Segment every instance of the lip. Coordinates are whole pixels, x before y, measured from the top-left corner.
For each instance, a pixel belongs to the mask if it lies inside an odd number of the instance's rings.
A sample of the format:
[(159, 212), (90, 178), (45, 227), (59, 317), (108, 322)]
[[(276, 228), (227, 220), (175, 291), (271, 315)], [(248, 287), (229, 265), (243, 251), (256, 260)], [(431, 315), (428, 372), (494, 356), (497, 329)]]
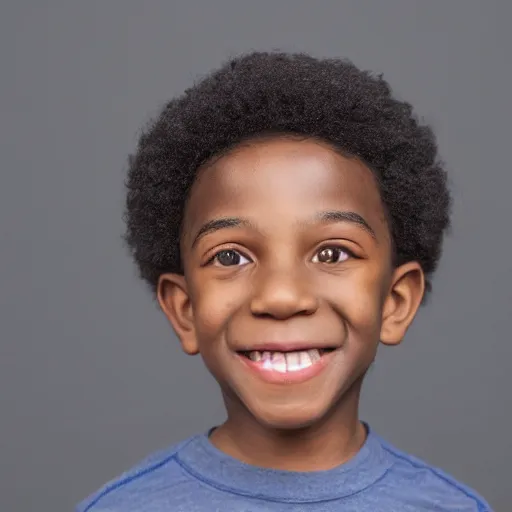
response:
[[(260, 363), (253, 361), (239, 353), (235, 354), (242, 364), (260, 379), (268, 383), (275, 384), (290, 384), (306, 382), (322, 373), (326, 368), (334, 356), (339, 351), (336, 349), (331, 352), (326, 352), (321, 355), (320, 359), (316, 361), (309, 367), (299, 370), (288, 372), (281, 372), (271, 369), (264, 368)], [(281, 344), (281, 352), (283, 349)], [(315, 348), (310, 346), (309, 348)]]
[(333, 345), (302, 341), (289, 341), (287, 342), (266, 342), (246, 347), (236, 348), (237, 352), (250, 352), (254, 351), (265, 352), (265, 351), (272, 352), (281, 352), (304, 351), (315, 349), (322, 349), (329, 348), (336, 349), (340, 347)]

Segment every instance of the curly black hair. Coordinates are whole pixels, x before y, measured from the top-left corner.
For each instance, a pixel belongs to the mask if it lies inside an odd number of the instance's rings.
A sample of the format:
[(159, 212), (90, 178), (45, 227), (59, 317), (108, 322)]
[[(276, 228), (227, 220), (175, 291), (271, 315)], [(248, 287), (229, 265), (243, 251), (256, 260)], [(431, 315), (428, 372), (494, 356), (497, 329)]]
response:
[(322, 140), (346, 154), (360, 158), (375, 174), (390, 226), (395, 265), (417, 260), (425, 271), (427, 291), (431, 289), (431, 278), (440, 257), (444, 232), (449, 226), (451, 201), (445, 169), (437, 157), (437, 144), (431, 128), (419, 123), (410, 104), (393, 98), (390, 86), (382, 77), (359, 69), (347, 59), (317, 59), (305, 54), (291, 54), (276, 52), (253, 52), (231, 60), (166, 105), (158, 118), (151, 122), (140, 138), (136, 154), (129, 158), (125, 219), (127, 227), (125, 239), (143, 278), (155, 292), (160, 274), (168, 272), (183, 273), (179, 243), (185, 203), (198, 169), (207, 161), (244, 141), (274, 133), (305, 136)]

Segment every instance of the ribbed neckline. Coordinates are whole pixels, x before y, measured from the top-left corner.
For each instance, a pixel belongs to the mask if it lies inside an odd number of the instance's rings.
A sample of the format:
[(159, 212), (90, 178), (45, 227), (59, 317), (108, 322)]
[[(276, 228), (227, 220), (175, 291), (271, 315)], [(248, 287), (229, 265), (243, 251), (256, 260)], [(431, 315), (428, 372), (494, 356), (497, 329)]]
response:
[(233, 494), (274, 501), (293, 503), (300, 503), (330, 500), (348, 496), (361, 491), (380, 479), (391, 466), (393, 462), (377, 437), (368, 427), (368, 436), (363, 446), (357, 454), (347, 462), (331, 470), (310, 472), (298, 472), (261, 468), (244, 463), (218, 450), (209, 440), (209, 432), (196, 436), (176, 453), (177, 460), (187, 472), (209, 485)]

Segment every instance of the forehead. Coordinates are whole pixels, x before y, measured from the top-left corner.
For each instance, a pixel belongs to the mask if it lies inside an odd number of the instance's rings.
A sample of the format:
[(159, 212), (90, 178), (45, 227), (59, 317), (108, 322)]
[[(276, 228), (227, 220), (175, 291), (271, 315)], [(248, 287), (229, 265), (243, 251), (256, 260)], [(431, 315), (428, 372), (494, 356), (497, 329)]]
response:
[(278, 219), (308, 219), (320, 210), (349, 210), (358, 213), (371, 223), (376, 231), (385, 228), (385, 217), (376, 181), (371, 171), (357, 158), (343, 156), (328, 145), (311, 139), (276, 138), (268, 140), (244, 143), (201, 169), (191, 191), (184, 222), (188, 228), (220, 216), (242, 216), (250, 218), (257, 223), (274, 222)]

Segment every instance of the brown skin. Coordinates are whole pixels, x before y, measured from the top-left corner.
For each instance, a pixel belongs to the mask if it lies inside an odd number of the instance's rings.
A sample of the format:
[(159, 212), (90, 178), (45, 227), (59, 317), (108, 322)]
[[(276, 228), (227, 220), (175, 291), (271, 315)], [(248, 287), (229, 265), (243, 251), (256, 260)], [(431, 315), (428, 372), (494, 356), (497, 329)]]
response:
[[(187, 355), (200, 354), (209, 370), (220, 384), (229, 419), (210, 436), (213, 444), (226, 453), (249, 464), (298, 471), (324, 470), (337, 466), (352, 457), (364, 442), (366, 433), (358, 418), (358, 404), (363, 377), (374, 359), (379, 342), (393, 346), (402, 340), (418, 309), (424, 290), (424, 276), (419, 263), (412, 262), (393, 268), (390, 234), (378, 188), (371, 171), (356, 158), (346, 158), (323, 142), (280, 137), (243, 144), (201, 169), (187, 204), (181, 249), (185, 275), (162, 274), (158, 288), (158, 301), (173, 326)], [(265, 342), (293, 341), (336, 347), (329, 365), (318, 376), (299, 384), (271, 384), (263, 381), (243, 364), (237, 352)], [(248, 222), (207, 232), (196, 240), (197, 234), (206, 223), (219, 218), (240, 218)], [(355, 222), (336, 218), (318, 219), (324, 211), (354, 212), (364, 219), (373, 232)]]

